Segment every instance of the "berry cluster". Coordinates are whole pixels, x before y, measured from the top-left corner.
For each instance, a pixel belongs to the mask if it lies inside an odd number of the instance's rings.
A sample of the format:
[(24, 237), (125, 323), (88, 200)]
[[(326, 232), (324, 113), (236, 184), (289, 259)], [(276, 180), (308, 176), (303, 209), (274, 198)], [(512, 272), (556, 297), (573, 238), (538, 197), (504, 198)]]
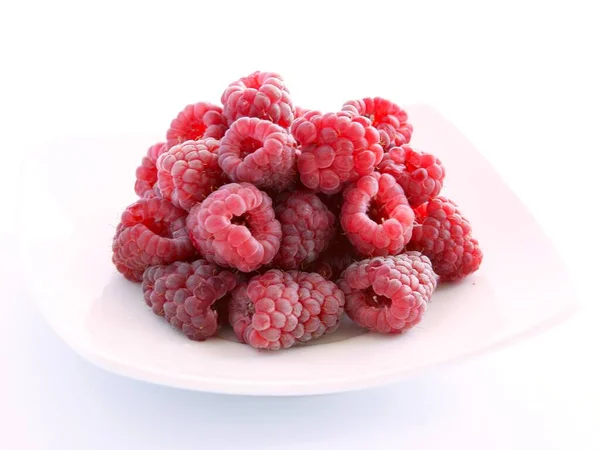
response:
[(295, 106), (281, 76), (268, 72), (255, 72), (230, 84), (221, 95), (222, 106), (201, 102), (186, 106), (171, 123), (163, 142), (150, 146), (136, 171), (135, 192), (140, 198), (124, 210), (113, 240), (113, 264), (130, 281), (142, 281), (143, 296), (150, 309), (191, 339), (203, 341), (216, 335), (221, 325), (231, 325), (239, 341), (259, 349), (277, 350), (312, 340), (337, 330), (344, 311), (360, 327), (386, 334), (405, 332), (420, 322), (438, 282), (460, 280), (478, 269), (483, 256), (470, 224), (453, 201), (440, 196), (446, 169), (435, 155), (418, 150), (410, 143), (413, 130), (406, 112), (397, 104), (379, 97), (347, 101), (339, 111), (323, 113)]

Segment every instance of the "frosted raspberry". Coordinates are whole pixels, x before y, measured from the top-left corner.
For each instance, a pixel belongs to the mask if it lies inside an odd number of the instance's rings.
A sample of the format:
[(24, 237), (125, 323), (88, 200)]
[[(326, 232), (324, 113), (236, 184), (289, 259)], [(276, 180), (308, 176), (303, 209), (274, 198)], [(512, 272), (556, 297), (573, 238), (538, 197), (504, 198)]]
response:
[(292, 137), (286, 130), (271, 122), (254, 118), (243, 117), (235, 121), (228, 130), (221, 142), (218, 161), (220, 166), (233, 182), (249, 182), (259, 187), (272, 188), (282, 190), (293, 182), (296, 153), (295, 144)]
[(345, 295), (346, 303), (346, 311), (350, 318), (359, 325), (372, 331), (383, 333), (400, 333), (406, 331), (419, 323), (427, 308), (427, 305), (436, 286), (435, 274), (427, 257), (417, 252), (408, 252), (397, 256), (377, 257), (354, 263), (346, 269), (338, 283)]
[(113, 240), (113, 262), (118, 270), (128, 279), (134, 281), (141, 281), (145, 269), (151, 265), (167, 264), (180, 260), (187, 260), (195, 254), (194, 248), (188, 236), (185, 225), (186, 217), (186, 212), (172, 205), (168, 200), (157, 198), (143, 198), (129, 206), (123, 212)]
[(305, 271), (318, 273), (326, 279), (337, 280), (343, 271), (351, 264), (358, 259), (360, 259), (353, 246), (344, 235), (340, 233), (336, 234), (326, 249), (321, 254), (317, 260), (304, 268)]
[(219, 327), (216, 303), (235, 287), (236, 280), (233, 274), (203, 260), (198, 260), (191, 263), (183, 262), (176, 262), (169, 266), (159, 266), (146, 269), (143, 286), (145, 299), (152, 307), (154, 312), (165, 317), (170, 324), (181, 331), (190, 339), (201, 341), (215, 335)]
[(280, 248), (273, 262), (281, 269), (297, 269), (314, 261), (327, 246), (335, 232), (335, 217), (315, 194), (302, 191), (281, 194), (275, 207), (276, 218), (281, 222), (283, 235)]
[(445, 170), (440, 160), (431, 154), (417, 151), (410, 145), (406, 144), (399, 147), (393, 147), (385, 153), (383, 158), (377, 169), (382, 173), (386, 173), (393, 176), (403, 189), (410, 205), (414, 208), (436, 196), (440, 193), (445, 175)]
[(241, 117), (255, 117), (261, 119), (268, 120), (285, 128), (290, 126), (294, 118), (294, 109), (289, 92), (280, 75), (273, 73), (256, 71), (250, 75), (230, 84), (222, 95), (221, 100), (224, 106), (223, 110), (229, 125)]
[(193, 104), (187, 105), (177, 116), (171, 123), (166, 135), (168, 147), (190, 140), (194, 140), (208, 138), (221, 139), (227, 129), (226, 120), (222, 114), (222, 107), (206, 102), (200, 102)]
[(360, 254), (370, 256), (381, 256), (398, 254), (411, 238), (414, 218), (414, 214), (401, 188), (391, 175), (374, 173), (360, 178), (355, 184), (349, 186), (344, 193), (344, 201), (340, 216), (340, 223), (347, 237)]
[(440, 277), (440, 281), (450, 281), (459, 280), (476, 271), (480, 266), (482, 259), (482, 253), (477, 240), (472, 237), (472, 230), (469, 221), (464, 218), (453, 201), (443, 197), (436, 197), (427, 203), (421, 205), (415, 210), (416, 222), (413, 232), (413, 236), (408, 248), (412, 250), (421, 251), (431, 259), (434, 270)]
[(261, 275), (254, 276), (247, 284), (242, 284), (233, 290), (229, 306), (229, 320), (239, 341), (260, 349), (275, 350), (292, 347), (304, 333), (304, 327), (298, 322), (304, 308), (299, 300), (299, 286), (288, 273), (273, 269)]
[(298, 169), (302, 183), (310, 189), (329, 194), (340, 192), (345, 182), (355, 180), (360, 176), (370, 174), (383, 157), (383, 150), (379, 143), (379, 133), (367, 118), (346, 112), (330, 113), (322, 114), (316, 111), (310, 111), (295, 120), (292, 126), (292, 134), (300, 145), (299, 149), (301, 153), (298, 159)]
[(341, 111), (347, 111), (357, 115), (367, 117), (378, 130), (380, 134), (381, 144), (386, 149), (394, 145), (398, 146), (409, 142), (411, 138), (413, 127), (407, 121), (408, 116), (404, 110), (394, 103), (381, 97), (376, 97), (372, 98), (365, 98), (361, 100), (354, 100), (346, 102)]
[(298, 329), (303, 329), (303, 334), (297, 338), (298, 341), (304, 342), (318, 338), (325, 334), (331, 333), (337, 329), (344, 311), (345, 298), (343, 293), (334, 282), (328, 280), (316, 273), (310, 273), (298, 271), (288, 272), (292, 278), (299, 285), (299, 301), (303, 307), (302, 311), (298, 319)]
[(160, 142), (148, 148), (146, 156), (143, 157), (141, 165), (136, 170), (136, 180), (134, 189), (136, 194), (141, 197), (147, 196), (147, 192), (152, 190), (157, 180), (157, 172), (156, 163), (159, 156), (167, 150), (167, 144)]
[(205, 198), (208, 194), (224, 183), (226, 177), (218, 164), (218, 157), (219, 141), (210, 138), (193, 141), (188, 141), (174, 146), (167, 152), (161, 155), (157, 162), (158, 174), (158, 186), (163, 197), (168, 199), (176, 206), (189, 211), (193, 205)]
[(193, 243), (203, 256), (210, 262), (214, 262), (222, 266), (230, 266), (245, 272), (250, 272), (272, 261), (279, 249), (282, 235), (281, 224), (276, 218), (270, 197), (249, 183), (232, 183), (223, 186), (211, 194), (201, 203), (193, 207), (187, 219), (187, 228)]

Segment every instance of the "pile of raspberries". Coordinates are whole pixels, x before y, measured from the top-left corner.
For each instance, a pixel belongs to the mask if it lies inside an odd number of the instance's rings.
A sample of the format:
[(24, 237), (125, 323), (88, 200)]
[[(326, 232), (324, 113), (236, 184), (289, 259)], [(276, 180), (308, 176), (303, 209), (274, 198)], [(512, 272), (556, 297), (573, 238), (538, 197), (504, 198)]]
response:
[(478, 269), (483, 256), (470, 224), (453, 201), (440, 195), (446, 172), (439, 158), (410, 144), (413, 129), (404, 110), (391, 101), (378, 97), (347, 101), (338, 112), (323, 113), (294, 106), (281, 75), (258, 71), (228, 85), (221, 97), (222, 106), (201, 102), (186, 106), (171, 123), (164, 141), (151, 145), (136, 172), (135, 192), (140, 198), (123, 212), (113, 240), (113, 264), (128, 280), (141, 282), (146, 305), (191, 339), (201, 341), (215, 336), (221, 326), (230, 325), (240, 341), (259, 349), (277, 350), (312, 340), (337, 330), (344, 311), (357, 325), (379, 333), (403, 333), (421, 321), (437, 283), (460, 280)]

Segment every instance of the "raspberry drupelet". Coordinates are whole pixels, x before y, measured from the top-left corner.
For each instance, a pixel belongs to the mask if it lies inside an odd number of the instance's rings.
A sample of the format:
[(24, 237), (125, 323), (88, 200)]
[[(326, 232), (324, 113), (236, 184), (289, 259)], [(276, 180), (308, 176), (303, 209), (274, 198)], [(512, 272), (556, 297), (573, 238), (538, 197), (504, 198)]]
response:
[(419, 323), (426, 309), (436, 285), (436, 280), (429, 258), (417, 252), (408, 252), (397, 256), (377, 257), (356, 262), (346, 269), (338, 283), (345, 295), (347, 315), (357, 324), (367, 329), (381, 333), (402, 333)]
[(193, 141), (188, 141), (175, 145), (160, 156), (157, 162), (158, 176), (158, 187), (163, 197), (168, 199), (176, 206), (189, 211), (192, 207), (225, 182), (226, 178), (218, 163), (218, 157), (219, 141), (210, 138)]
[(302, 311), (298, 319), (298, 328), (304, 332), (296, 339), (301, 342), (306, 342), (310, 340), (317, 339), (325, 334), (331, 333), (339, 327), (340, 321), (344, 311), (345, 299), (344, 294), (335, 283), (326, 279), (322, 276), (316, 273), (311, 273), (299, 271), (290, 271), (289, 274), (298, 285), (299, 301), (303, 307)]
[(232, 183), (223, 186), (209, 195), (205, 200), (193, 207), (187, 219), (187, 229), (194, 245), (207, 260), (226, 267), (232, 267), (244, 272), (251, 272), (272, 261), (279, 249), (282, 235), (281, 224), (276, 218), (270, 197), (249, 183)]
[(300, 325), (299, 320), (303, 310), (303, 306), (299, 299), (299, 284), (287, 273), (273, 268), (261, 275), (256, 275), (247, 283), (241, 284), (233, 290), (229, 304), (229, 320), (239, 341), (260, 349), (277, 350), (283, 348), (288, 348), (295, 344), (299, 338), (304, 335), (304, 327)]
[(269, 121), (256, 118), (242, 117), (234, 122), (222, 139), (218, 154), (218, 163), (222, 169), (233, 182), (249, 182), (259, 187), (282, 190), (294, 182), (294, 169), (296, 157), (296, 147), (292, 136), (283, 128)]
[(417, 151), (410, 145), (406, 144), (399, 147), (393, 147), (385, 153), (381, 162), (378, 167), (378, 172), (389, 174), (393, 176), (403, 189), (408, 200), (411, 206), (415, 208), (431, 199), (439, 194), (442, 188), (445, 175), (445, 170), (440, 160), (431, 154)]
[(380, 162), (383, 156), (383, 150), (379, 143), (380, 138), (379, 133), (371, 124), (370, 120), (365, 117), (346, 112), (329, 113), (323, 114), (317, 111), (309, 111), (294, 121), (292, 128), (292, 133), (299, 145), (300, 155), (298, 159), (298, 169), (302, 183), (310, 189), (327, 194), (334, 194), (342, 190), (344, 183), (355, 180), (359, 177), (371, 173)]
[(257, 71), (232, 83), (222, 94), (221, 101), (224, 105), (223, 112), (229, 125), (241, 117), (254, 117), (270, 121), (287, 129), (294, 119), (294, 107), (288, 90), (283, 81), (282, 77), (275, 73)]
[(411, 237), (414, 218), (414, 213), (407, 200), (402, 189), (391, 175), (374, 173), (359, 179), (355, 184), (348, 186), (344, 193), (344, 200), (340, 215), (340, 223), (348, 239), (360, 254), (367, 256), (379, 256), (394, 255), (400, 253)]
[(167, 143), (168, 148), (186, 141), (207, 138), (221, 139), (227, 129), (226, 121), (222, 113), (222, 107), (206, 102), (198, 102), (198, 103), (187, 105), (177, 116), (171, 123), (166, 135)]
[(141, 281), (145, 269), (150, 266), (170, 263), (181, 260), (187, 260), (194, 256), (196, 252), (188, 236), (186, 228), (186, 212), (172, 205), (168, 200), (154, 197), (141, 199), (126, 208), (121, 217), (121, 221), (117, 227), (112, 246), (113, 254), (112, 260), (118, 271), (131, 281)]
[(407, 113), (395, 103), (380, 97), (373, 98), (364, 98), (360, 100), (354, 100), (346, 102), (343, 106), (342, 111), (347, 111), (351, 113), (369, 118), (375, 128), (379, 131), (381, 140), (381, 145), (386, 149), (404, 144), (410, 141), (413, 129), (412, 125), (407, 122), (408, 118)]
[(282, 226), (283, 235), (279, 251), (273, 261), (276, 266), (282, 269), (297, 269), (316, 260), (320, 253), (325, 249), (335, 233), (335, 218), (315, 193), (303, 191), (297, 191), (292, 193), (284, 193), (279, 196), (275, 209), (276, 216)]
[(236, 278), (232, 273), (207, 262), (203, 260), (198, 260), (190, 263), (184, 262), (176, 262), (169, 266), (155, 266), (148, 268), (144, 274), (144, 297), (156, 314), (163, 315), (170, 324), (181, 331), (189, 338), (193, 340), (201, 341), (215, 335), (219, 328), (218, 313), (216, 309), (216, 302), (221, 299), (236, 286)]
[(136, 194), (140, 197), (148, 196), (153, 189), (155, 184), (157, 181), (157, 170), (156, 163), (161, 154), (167, 151), (168, 148), (166, 143), (160, 142), (150, 147), (147, 151), (147, 153), (142, 159), (141, 165), (136, 170), (136, 179), (134, 189)]
[(459, 280), (478, 270), (483, 256), (477, 240), (472, 237), (472, 230), (469, 221), (463, 216), (454, 202), (444, 197), (439, 196), (415, 209), (416, 221), (412, 239), (409, 245), (409, 249), (419, 251), (428, 256), (432, 262), (434, 271), (440, 277), (440, 281), (452, 281)]

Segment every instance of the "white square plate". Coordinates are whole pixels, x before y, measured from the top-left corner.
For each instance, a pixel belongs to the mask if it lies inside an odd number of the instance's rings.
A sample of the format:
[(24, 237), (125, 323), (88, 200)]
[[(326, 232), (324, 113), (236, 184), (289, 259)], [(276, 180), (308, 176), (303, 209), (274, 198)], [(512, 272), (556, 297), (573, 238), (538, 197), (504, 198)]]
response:
[(223, 332), (220, 337), (204, 342), (192, 342), (173, 329), (163, 319), (152, 314), (143, 301), (141, 287), (122, 278), (111, 264), (111, 241), (123, 207), (135, 200), (133, 189), (135, 169), (147, 147), (155, 141), (149, 136), (86, 137), (55, 142), (25, 163), (22, 186), (23, 202), (21, 236), (23, 266), (29, 270), (31, 292), (45, 319), (63, 340), (82, 356), (107, 370), (146, 381), (189, 389), (236, 394), (267, 395), (301, 395), (337, 392), (379, 385), (446, 362), (486, 352), (538, 332), (568, 317), (577, 307), (572, 288), (562, 262), (538, 224), (494, 170), (461, 133), (432, 107), (414, 106), (407, 109), (415, 129), (413, 145), (438, 155), (448, 170), (444, 195), (454, 199), (470, 221), (485, 254), (481, 270), (461, 283), (440, 285), (421, 324), (403, 336), (384, 336), (367, 333), (347, 322), (333, 335), (309, 345), (278, 352), (260, 352), (236, 342), (230, 332)]

